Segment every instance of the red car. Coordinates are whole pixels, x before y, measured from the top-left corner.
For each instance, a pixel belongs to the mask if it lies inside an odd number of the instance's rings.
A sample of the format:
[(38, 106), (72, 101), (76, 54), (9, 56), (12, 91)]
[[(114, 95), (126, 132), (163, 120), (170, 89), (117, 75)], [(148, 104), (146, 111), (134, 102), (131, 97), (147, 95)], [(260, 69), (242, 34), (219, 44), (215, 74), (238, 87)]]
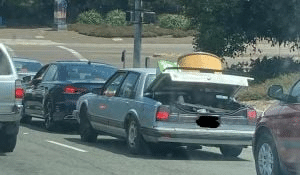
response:
[(300, 174), (300, 79), (291, 89), (289, 94), (283, 94), (283, 88), (279, 85), (274, 85), (269, 88), (268, 93), (269, 96), (280, 101), (278, 105), (273, 106), (266, 110), (258, 120), (255, 133), (253, 140), (253, 152), (255, 160), (256, 170), (258, 175), (268, 175), (291, 174)]

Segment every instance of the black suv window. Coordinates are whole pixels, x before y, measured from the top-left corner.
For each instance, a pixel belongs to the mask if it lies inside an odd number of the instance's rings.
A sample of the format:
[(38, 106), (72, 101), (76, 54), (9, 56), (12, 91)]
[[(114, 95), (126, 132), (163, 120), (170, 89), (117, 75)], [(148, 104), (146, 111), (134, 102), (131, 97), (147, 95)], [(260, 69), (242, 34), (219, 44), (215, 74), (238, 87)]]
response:
[(36, 75), (35, 74), (34, 79), (42, 80), (43, 76), (44, 76), (46, 71), (49, 66), (50, 65), (45, 65), (44, 67), (40, 69)]
[(120, 97), (128, 98), (132, 98), (134, 94), (136, 82), (137, 82), (139, 75), (140, 74), (134, 73), (129, 73), (121, 87), (119, 94)]
[(57, 72), (57, 66), (55, 65), (51, 65), (47, 71), (43, 79), (43, 81), (53, 81), (53, 79)]

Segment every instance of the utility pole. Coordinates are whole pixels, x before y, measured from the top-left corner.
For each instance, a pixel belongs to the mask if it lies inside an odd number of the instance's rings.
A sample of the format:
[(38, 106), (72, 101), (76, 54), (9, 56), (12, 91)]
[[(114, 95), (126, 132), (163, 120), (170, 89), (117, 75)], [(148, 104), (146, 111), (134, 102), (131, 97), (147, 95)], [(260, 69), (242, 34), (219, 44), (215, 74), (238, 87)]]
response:
[(135, 21), (134, 19), (135, 24), (135, 28), (134, 43), (134, 51), (133, 66), (134, 68), (138, 68), (140, 67), (141, 51), (141, 42), (142, 24), (141, 16), (142, 8), (142, 0), (135, 0), (135, 11), (134, 16), (135, 14)]

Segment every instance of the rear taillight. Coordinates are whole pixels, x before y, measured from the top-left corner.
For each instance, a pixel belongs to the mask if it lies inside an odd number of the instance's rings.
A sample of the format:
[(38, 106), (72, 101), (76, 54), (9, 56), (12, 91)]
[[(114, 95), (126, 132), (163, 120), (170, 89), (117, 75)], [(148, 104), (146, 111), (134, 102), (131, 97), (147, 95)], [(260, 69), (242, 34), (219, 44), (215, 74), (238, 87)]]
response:
[(255, 110), (253, 109), (249, 109), (248, 108), (247, 113), (248, 122), (252, 123), (256, 123), (257, 118), (257, 114)]
[(67, 94), (77, 94), (86, 93), (88, 91), (87, 88), (78, 88), (71, 85), (69, 85), (64, 88), (64, 93)]
[(64, 89), (64, 93), (69, 94), (76, 94), (77, 92), (77, 88), (72, 86), (66, 86)]
[(15, 81), (15, 98), (20, 99), (22, 99), (24, 96), (24, 91), (22, 87), (21, 80), (20, 81), (19, 79)]
[(24, 96), (24, 90), (21, 88), (16, 88), (15, 91), (15, 98), (23, 98)]
[(156, 120), (159, 121), (164, 121), (169, 119), (169, 117), (170, 111), (168, 107), (164, 106), (160, 106), (158, 109), (157, 113), (156, 114)]

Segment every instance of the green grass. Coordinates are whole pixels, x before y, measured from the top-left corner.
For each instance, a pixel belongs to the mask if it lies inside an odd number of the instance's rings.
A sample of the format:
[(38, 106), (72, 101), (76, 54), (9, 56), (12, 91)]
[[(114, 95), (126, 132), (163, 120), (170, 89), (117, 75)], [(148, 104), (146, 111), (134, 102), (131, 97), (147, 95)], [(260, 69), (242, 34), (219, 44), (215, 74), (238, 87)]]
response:
[[(116, 37), (129, 38), (133, 38), (134, 36), (134, 26), (112, 26), (105, 24), (98, 25), (88, 24), (83, 24), (75, 23), (77, 24), (72, 24), (68, 25), (68, 30), (71, 31), (75, 31), (81, 34), (91, 36), (110, 38)], [(155, 25), (148, 25), (144, 24), (142, 30), (143, 30), (142, 35), (142, 37), (149, 37), (168, 36), (172, 36), (176, 38), (186, 37), (195, 35), (195, 31), (189, 30), (176, 30), (161, 28), (159, 26)]]
[(285, 93), (289, 93), (288, 92), (291, 87), (300, 77), (300, 73), (292, 73), (288, 74), (285, 74), (278, 77), (277, 78), (269, 79), (262, 83), (258, 84), (252, 84), (248, 87), (244, 89), (241, 90), (237, 95), (237, 99), (241, 101), (260, 100), (270, 100), (270, 99), (267, 95), (267, 91), (270, 86), (273, 85), (279, 85), (283, 86), (284, 90)]

